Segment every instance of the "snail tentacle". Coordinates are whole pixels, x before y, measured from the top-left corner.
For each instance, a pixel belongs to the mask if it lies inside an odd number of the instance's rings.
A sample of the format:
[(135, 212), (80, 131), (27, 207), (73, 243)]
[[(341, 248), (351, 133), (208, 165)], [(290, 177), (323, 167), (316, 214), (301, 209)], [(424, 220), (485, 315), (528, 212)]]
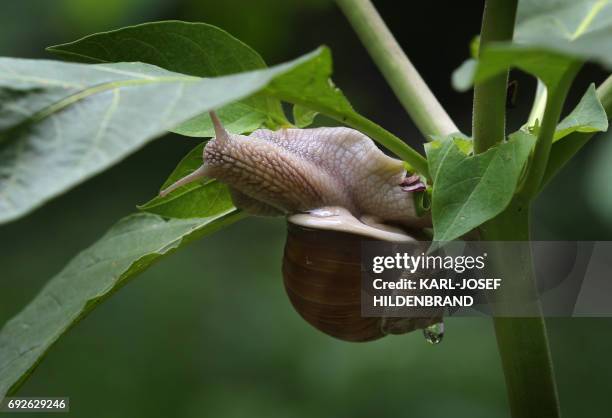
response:
[(166, 188), (159, 192), (160, 197), (164, 197), (173, 191), (185, 185), (193, 182), (205, 177), (209, 177), (210, 175), (208, 167), (205, 165), (203, 165), (188, 175), (180, 179)]

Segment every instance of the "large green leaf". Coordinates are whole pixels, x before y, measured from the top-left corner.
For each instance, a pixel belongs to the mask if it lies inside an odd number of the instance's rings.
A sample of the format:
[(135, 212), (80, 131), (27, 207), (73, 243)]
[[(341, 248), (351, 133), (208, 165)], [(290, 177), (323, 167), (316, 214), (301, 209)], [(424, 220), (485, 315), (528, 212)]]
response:
[(481, 82), (511, 67), (516, 67), (533, 74), (540, 78), (549, 88), (554, 87), (572, 61), (594, 61), (612, 70), (612, 2), (605, 0), (520, 0), (518, 9), (516, 29), (513, 42), (491, 44), (483, 47), (478, 62), (470, 60), (463, 64), (453, 77), (453, 82), (456, 88), (464, 90), (470, 87), (472, 81)]
[[(207, 75), (239, 71), (243, 60), (250, 66), (264, 65), (260, 57), (247, 47), (221, 30), (210, 25), (180, 22), (158, 22), (126, 28), (111, 32), (93, 35), (73, 43), (51, 47), (52, 51), (68, 57), (91, 61), (141, 61), (158, 65), (171, 70), (192, 75)], [(310, 65), (282, 79), (256, 98), (268, 100), (266, 107), (262, 101), (257, 108), (267, 114), (266, 126), (273, 129), (289, 125), (279, 104), (278, 99), (300, 105), (297, 123), (306, 125), (314, 113), (323, 113), (359, 130), (379, 141), (390, 150), (407, 161), (416, 169), (422, 172), (426, 169), (426, 163), (420, 154), (410, 148), (401, 140), (355, 112), (349, 102), (331, 81), (332, 67), (331, 54), (325, 53)], [(254, 107), (242, 101), (228, 110), (222, 109), (220, 116), (229, 131), (235, 133), (252, 131), (262, 123), (261, 112), (253, 112)], [(212, 132), (207, 115), (202, 115), (181, 125), (179, 133), (198, 136), (211, 136)], [(215, 63), (209, 67), (204, 66), (203, 62)]]
[(583, 60), (596, 61), (608, 68), (612, 68), (612, 3), (608, 0), (520, 0), (517, 15), (517, 23), (514, 43), (541, 47), (564, 55), (577, 57)]
[[(194, 182), (186, 185), (176, 190), (164, 197), (158, 196), (138, 208), (142, 210), (171, 218), (191, 218), (211, 216), (217, 213), (229, 210), (234, 208), (228, 188), (221, 183), (213, 179), (209, 179), (202, 182)], [(199, 144), (182, 159), (163, 185), (162, 189), (167, 187), (176, 181), (194, 171), (202, 165), (202, 157), (204, 144)]]
[(96, 243), (78, 255), (48, 283), (27, 307), (4, 325), (0, 332), (0, 398), (15, 391), (28, 376), (55, 342), (100, 303), (159, 259), (192, 241), (240, 219), (243, 215), (233, 210), (207, 218), (184, 220), (165, 220), (159, 216), (148, 214), (136, 214), (123, 219), (112, 228)]
[(328, 49), (320, 49), (293, 61), (270, 68), (215, 78), (199, 78), (170, 72), (151, 65), (136, 63), (86, 65), (48, 61), (0, 58), (0, 182), (0, 224), (21, 216), (82, 181), (105, 169), (180, 123), (197, 115), (244, 98), (263, 89), (275, 78), (287, 73), (292, 78), (308, 77), (312, 67), (308, 61), (331, 60)]
[[(91, 63), (109, 63), (127, 61), (137, 61), (154, 65), (172, 71), (200, 77), (213, 77), (265, 68), (265, 62), (253, 49), (221, 29), (204, 23), (195, 23), (175, 21), (163, 21), (143, 24), (91, 35), (73, 42), (49, 47), (49, 51), (69, 60)], [(225, 106), (218, 110), (218, 115), (231, 132), (240, 133), (253, 131), (267, 122), (270, 127), (279, 124), (288, 124), (278, 99), (257, 95)], [(174, 131), (184, 135), (203, 137), (215, 136), (209, 117), (204, 113), (180, 125)]]
[(510, 136), (508, 141), (494, 147), (483, 153), (470, 156), (461, 149), (453, 138), (440, 142), (426, 144), (428, 160), (436, 163), (430, 169), (435, 179), (432, 197), (432, 213), (435, 241), (451, 241), (465, 234), (503, 211), (510, 202), (515, 192), (520, 175), (535, 142), (535, 137), (527, 133), (519, 132)]

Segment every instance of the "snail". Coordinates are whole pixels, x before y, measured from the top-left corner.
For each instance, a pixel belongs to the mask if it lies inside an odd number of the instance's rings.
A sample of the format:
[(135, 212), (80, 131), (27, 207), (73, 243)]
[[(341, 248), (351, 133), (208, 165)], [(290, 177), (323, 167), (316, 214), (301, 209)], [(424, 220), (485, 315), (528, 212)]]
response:
[(398, 242), (416, 240), (406, 231), (417, 231), (431, 224), (429, 218), (416, 216), (413, 193), (425, 187), (417, 175), (408, 175), (403, 162), (385, 155), (370, 138), (356, 130), (344, 127), (304, 129), (256, 130), (247, 136), (228, 133), (214, 112), (210, 113), (216, 135), (205, 145), (202, 166), (159, 193), (163, 196), (184, 185), (205, 177), (214, 178), (228, 186), (235, 206), (252, 215), (265, 216), (287, 216), (288, 231), (282, 266), (285, 289), (293, 306), (306, 321), (324, 333), (346, 341), (371, 341), (389, 334), (399, 334), (426, 327), (439, 322), (441, 318), (385, 318), (361, 316), (361, 241), (374, 239)]

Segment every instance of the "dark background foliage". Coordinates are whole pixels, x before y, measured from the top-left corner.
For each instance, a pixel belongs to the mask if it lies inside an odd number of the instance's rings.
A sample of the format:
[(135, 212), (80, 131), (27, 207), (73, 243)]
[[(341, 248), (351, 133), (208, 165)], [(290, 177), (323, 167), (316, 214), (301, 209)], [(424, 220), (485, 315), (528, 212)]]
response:
[[(152, 268), (92, 313), (52, 350), (20, 394), (71, 397), (72, 415), (85, 417), (250, 416), (283, 417), (508, 416), (504, 384), (491, 323), (488, 319), (465, 318), (447, 320), (447, 338), (439, 346), (429, 346), (418, 333), (362, 344), (341, 343), (315, 331), (292, 310), (281, 283), (280, 263), (284, 239), (283, 219), (249, 219), (196, 243)], [(51, 59), (43, 47), (72, 40), (90, 33), (153, 20), (178, 19), (216, 24), (256, 48), (270, 64), (288, 60), (325, 43), (333, 49), (336, 81), (358, 110), (420, 148), (421, 138), (337, 8), (330, 0), (223, 0), (129, 0), (24, 0), (3, 3), (0, 15), (0, 55)], [(135, 210), (135, 205), (149, 200), (180, 158), (198, 142), (194, 139), (168, 135), (111, 169), (19, 221), (0, 228), (0, 324), (18, 312), (70, 258), (101, 235), (117, 219)], [(407, 2), (402, 4), (388, 0), (375, 3), (418, 69), (464, 132), (470, 132), (471, 94), (452, 91), (449, 74), (468, 54), (468, 43), (478, 31), (482, 2)], [(612, 144), (601, 134), (570, 164), (538, 200), (534, 221), (536, 239), (603, 240), (612, 238), (612, 189), (609, 183)], [(611, 321), (605, 319), (558, 319), (549, 321), (550, 337), (565, 417), (601, 416), (608, 408), (608, 382), (612, 369), (607, 359), (612, 343)], [(509, 128), (516, 129), (527, 114), (535, 82), (519, 73), (511, 76), (519, 80), (518, 106), (509, 113)], [(591, 65), (581, 73), (567, 106), (573, 105), (591, 81), (601, 82), (605, 73)]]

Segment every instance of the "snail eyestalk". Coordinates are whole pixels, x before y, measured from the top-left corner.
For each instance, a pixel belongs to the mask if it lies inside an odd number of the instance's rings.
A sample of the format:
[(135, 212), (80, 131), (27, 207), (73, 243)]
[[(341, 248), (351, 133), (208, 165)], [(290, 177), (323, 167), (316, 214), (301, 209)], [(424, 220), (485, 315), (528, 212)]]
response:
[(166, 196), (173, 191), (187, 184), (191, 183), (200, 179), (207, 176), (207, 166), (203, 165), (188, 175), (180, 179), (171, 185), (161, 191), (159, 194), (162, 198)]
[(229, 140), (229, 133), (225, 129), (222, 124), (222, 123), (214, 111), (210, 111), (209, 113), (211, 120), (212, 121), (215, 133), (215, 139), (221, 142), (228, 140)]
[[(173, 191), (185, 185), (193, 182), (207, 176), (208, 174), (207, 166), (204, 164), (193, 172), (177, 181), (159, 193), (160, 197), (164, 197)], [(229, 134), (222, 125), (222, 123), (214, 111), (210, 111), (209, 113), (215, 132), (215, 140), (222, 142), (228, 141), (230, 138)]]

